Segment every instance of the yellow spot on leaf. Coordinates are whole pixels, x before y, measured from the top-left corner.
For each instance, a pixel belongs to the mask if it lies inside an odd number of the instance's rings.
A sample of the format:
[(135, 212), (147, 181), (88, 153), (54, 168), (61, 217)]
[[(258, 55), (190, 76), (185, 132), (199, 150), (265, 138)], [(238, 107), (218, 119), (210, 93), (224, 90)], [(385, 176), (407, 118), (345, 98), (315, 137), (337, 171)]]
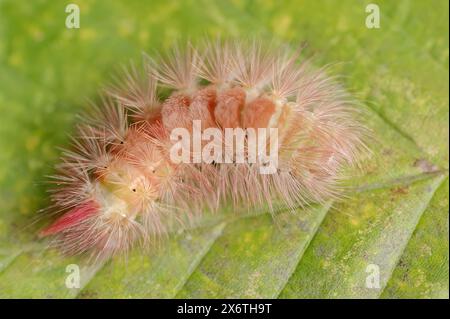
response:
[(292, 22), (292, 19), (290, 15), (284, 15), (277, 17), (273, 22), (274, 33), (281, 35), (286, 34), (290, 27)]
[(124, 20), (120, 22), (118, 26), (118, 34), (122, 37), (126, 37), (132, 34), (134, 30), (134, 26), (132, 22), (128, 20)]
[(34, 150), (39, 143), (39, 137), (37, 136), (31, 136), (26, 140), (26, 144), (25, 145), (27, 150), (31, 152), (32, 151)]
[(23, 58), (21, 54), (17, 52), (13, 52), (9, 57), (8, 62), (13, 66), (19, 66), (23, 64)]
[(80, 28), (80, 39), (83, 40), (92, 40), (96, 38), (97, 37), (97, 33), (94, 29), (88, 28)]

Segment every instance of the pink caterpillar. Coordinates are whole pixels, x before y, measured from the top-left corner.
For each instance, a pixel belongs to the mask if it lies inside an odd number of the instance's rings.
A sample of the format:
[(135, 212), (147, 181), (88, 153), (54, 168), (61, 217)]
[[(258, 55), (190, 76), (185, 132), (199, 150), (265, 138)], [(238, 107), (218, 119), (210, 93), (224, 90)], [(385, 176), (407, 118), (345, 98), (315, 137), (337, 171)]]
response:
[[(321, 70), (314, 70), (307, 62), (299, 63), (299, 52), (291, 52), (285, 47), (268, 49), (255, 41), (247, 44), (236, 42), (210, 42), (197, 49), (189, 45), (184, 51), (176, 47), (170, 56), (156, 63), (152, 59), (146, 62), (143, 77), (134, 67), (126, 75), (124, 84), (107, 89), (101, 106), (94, 107), (83, 123), (78, 126), (78, 136), (73, 139), (73, 147), (63, 153), (54, 181), (57, 186), (51, 190), (55, 210), (64, 214), (41, 232), (42, 236), (54, 235), (60, 248), (71, 254), (90, 252), (105, 256), (130, 249), (134, 242), (150, 243), (175, 225), (188, 223), (203, 213), (216, 211), (226, 203), (232, 203), (234, 208), (267, 205), (272, 210), (274, 202), (281, 202), (291, 208), (338, 197), (342, 190), (343, 170), (350, 165), (357, 165), (362, 153), (367, 149), (363, 141), (367, 130), (360, 122), (359, 112), (346, 92)], [(278, 128), (278, 168), (274, 174), (260, 174), (261, 160), (254, 163), (174, 163), (169, 153), (175, 142), (169, 138), (172, 130), (181, 126), (191, 132), (193, 120), (201, 120), (201, 130), (209, 128)], [(159, 100), (163, 88), (170, 90), (167, 98)], [(236, 151), (233, 147), (226, 150), (233, 156)]]

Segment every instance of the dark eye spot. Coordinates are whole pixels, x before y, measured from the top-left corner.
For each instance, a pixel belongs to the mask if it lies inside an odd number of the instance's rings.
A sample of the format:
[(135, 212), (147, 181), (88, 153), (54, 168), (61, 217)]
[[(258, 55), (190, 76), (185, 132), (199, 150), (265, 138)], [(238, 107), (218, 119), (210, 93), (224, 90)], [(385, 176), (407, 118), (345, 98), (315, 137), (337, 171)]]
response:
[(136, 192), (136, 189), (134, 188), (131, 190), (134, 192)]
[(122, 141), (120, 141), (120, 144), (123, 145), (125, 143)]

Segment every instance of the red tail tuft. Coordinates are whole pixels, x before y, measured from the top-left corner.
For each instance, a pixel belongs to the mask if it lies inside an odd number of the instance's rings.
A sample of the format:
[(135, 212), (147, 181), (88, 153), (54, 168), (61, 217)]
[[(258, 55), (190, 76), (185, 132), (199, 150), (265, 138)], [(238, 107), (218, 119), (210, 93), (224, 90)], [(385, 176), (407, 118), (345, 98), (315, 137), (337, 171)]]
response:
[(73, 226), (92, 215), (99, 211), (98, 204), (91, 200), (76, 207), (71, 210), (59, 218), (53, 223), (41, 231), (39, 234), (40, 237), (43, 237), (59, 233)]

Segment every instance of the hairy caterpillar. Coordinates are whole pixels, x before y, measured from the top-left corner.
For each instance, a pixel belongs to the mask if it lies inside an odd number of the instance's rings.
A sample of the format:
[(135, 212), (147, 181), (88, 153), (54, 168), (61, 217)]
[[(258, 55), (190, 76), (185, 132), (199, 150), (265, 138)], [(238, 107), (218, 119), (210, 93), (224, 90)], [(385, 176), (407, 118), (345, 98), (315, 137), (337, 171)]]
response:
[[(216, 41), (206, 43), (197, 49), (190, 45), (183, 49), (176, 47), (170, 55), (157, 62), (150, 59), (145, 62), (144, 73), (132, 67), (125, 76), (124, 83), (105, 89), (101, 105), (94, 107), (78, 126), (72, 148), (65, 150), (53, 181), (57, 186), (51, 189), (52, 209), (63, 214), (41, 232), (41, 236), (55, 236), (57, 244), (66, 252), (72, 254), (91, 252), (104, 256), (128, 250), (137, 241), (148, 243), (165, 233), (171, 225), (184, 224), (206, 211), (214, 212), (226, 203), (232, 203), (233, 207), (253, 207), (266, 204), (271, 210), (275, 201), (280, 201), (291, 208), (338, 197), (341, 192), (341, 183), (345, 176), (343, 169), (348, 166), (357, 165), (361, 154), (367, 150), (364, 140), (367, 130), (360, 120), (359, 112), (346, 92), (321, 70), (314, 70), (308, 62), (299, 61), (299, 51), (292, 52), (284, 47), (268, 48), (256, 41), (249, 43)], [(261, 174), (261, 167), (266, 165), (261, 152), (255, 154), (257, 161), (249, 161), (251, 144), (249, 135), (244, 135), (245, 148), (238, 153), (236, 147), (220, 140), (223, 151), (233, 160), (224, 163), (217, 160), (205, 162), (194, 161), (195, 151), (190, 150), (187, 162), (174, 162), (170, 155), (176, 142), (170, 134), (181, 128), (195, 135), (193, 121), (199, 121), (201, 134), (212, 128), (222, 131), (229, 129), (255, 129), (256, 135), (260, 135), (259, 129), (277, 129), (276, 150), (278, 158), (276, 170), (269, 174)], [(263, 146), (274, 145), (270, 138), (261, 138)], [(238, 155), (244, 158), (243, 163), (236, 160)], [(206, 147), (207, 141), (201, 140), (200, 145)], [(161, 98), (163, 92), (168, 92), (168, 97)]]

